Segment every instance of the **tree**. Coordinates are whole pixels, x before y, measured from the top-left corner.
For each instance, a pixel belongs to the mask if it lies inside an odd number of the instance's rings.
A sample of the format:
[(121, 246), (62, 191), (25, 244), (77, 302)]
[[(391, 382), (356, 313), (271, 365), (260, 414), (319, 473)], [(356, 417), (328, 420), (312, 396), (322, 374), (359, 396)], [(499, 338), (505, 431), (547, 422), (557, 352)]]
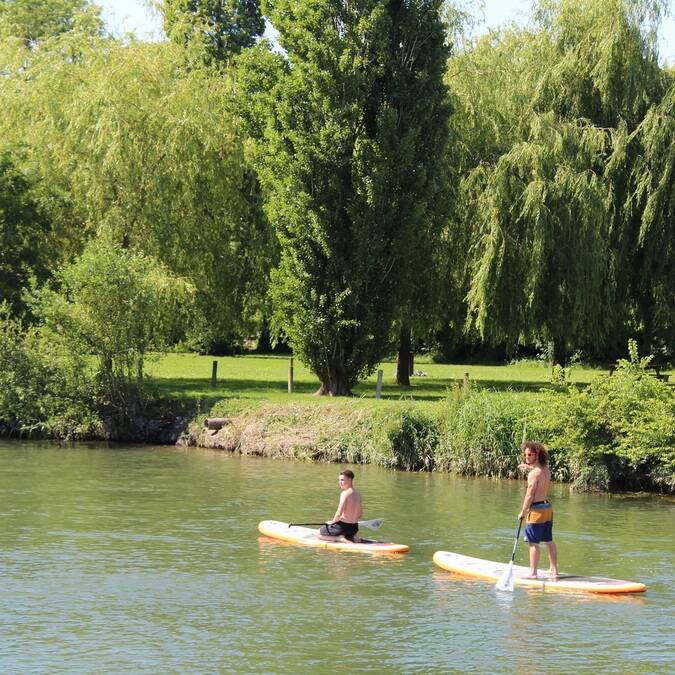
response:
[(96, 357), (96, 372), (103, 394), (104, 403), (123, 419), (133, 419), (144, 401), (144, 364), (149, 351), (164, 349), (170, 340), (190, 318), (193, 288), (185, 279), (178, 278), (159, 262), (137, 250), (125, 248), (105, 237), (91, 241), (77, 260), (59, 272), (59, 289), (43, 287), (35, 299), (35, 311), (43, 320), (43, 334), (51, 337), (51, 342), (67, 344), (73, 353)]
[(90, 31), (97, 33), (102, 31), (103, 23), (100, 17), (100, 8), (87, 0), (3, 0), (0, 4), (0, 36), (20, 37), (27, 47), (34, 47), (39, 41), (64, 34), (77, 26), (87, 26)]
[(18, 169), (16, 165), (20, 158), (13, 152), (8, 149), (0, 152), (0, 299), (8, 301), (13, 314), (21, 314), (25, 310), (22, 294), (32, 281), (39, 282), (47, 278), (53, 252), (49, 221), (39, 207), (30, 177)]
[(625, 185), (623, 202), (617, 203), (617, 251), (623, 254), (619, 259), (621, 263), (621, 289), (624, 300), (622, 316), (629, 318), (629, 324), (641, 338), (643, 350), (649, 353), (671, 353), (675, 338), (675, 247), (675, 77), (662, 100), (651, 107), (639, 125), (630, 135), (624, 126), (618, 132), (608, 172), (611, 181)]
[(500, 157), (495, 166), (484, 172), (477, 171), (472, 174), (475, 238), (472, 253), (472, 283), (468, 296), (469, 320), (484, 334), (496, 342), (503, 339), (514, 342), (539, 336), (554, 343), (554, 362), (563, 366), (568, 345), (601, 340), (606, 333), (603, 311), (607, 301), (603, 288), (606, 253), (604, 231), (609, 194), (604, 183), (591, 169), (606, 144), (604, 134), (589, 126), (561, 125), (549, 116), (534, 118), (530, 137)]
[[(163, 262), (175, 274), (186, 277), (196, 286), (199, 309), (189, 335), (191, 346), (206, 351), (223, 350), (247, 332), (250, 318), (256, 314), (266, 291), (270, 261), (270, 230), (254, 213), (256, 206), (248, 197), (255, 189), (244, 171), (243, 135), (231, 105), (231, 79), (204, 69), (185, 69), (182, 49), (170, 43), (120, 45), (108, 40), (79, 40), (70, 34), (32, 56), (26, 69), (17, 66), (0, 90), (7, 116), (0, 126), (10, 139), (27, 147), (27, 162), (33, 164), (50, 192), (51, 219), (67, 225), (69, 234), (82, 243), (100, 233), (108, 233), (115, 241), (140, 249)], [(63, 58), (66, 43), (69, 51), (77, 45), (78, 59)], [(25, 50), (15, 56), (15, 63), (25, 62)]]
[(370, 0), (341, 3), (325, 0), (309, 4), (280, 0), (270, 5), (270, 17), (287, 58), (285, 71), (271, 93), (272, 109), (265, 131), (259, 166), (261, 182), (268, 195), (267, 213), (278, 234), (281, 250), (280, 265), (273, 271), (271, 292), (275, 308), (274, 326), (287, 336), (292, 349), (319, 376), (321, 394), (345, 396), (362, 377), (371, 373), (388, 350), (390, 330), (398, 309), (410, 302), (410, 276), (406, 258), (410, 246), (423, 236), (435, 213), (438, 188), (435, 170), (443, 158), (449, 109), (442, 79), (448, 52), (440, 12), (441, 2)]
[(262, 34), (265, 26), (258, 0), (164, 0), (161, 6), (164, 18), (164, 25), (167, 35), (178, 44), (190, 47), (196, 51), (206, 63), (222, 63), (245, 48), (252, 46), (258, 36)]
[[(639, 153), (621, 151), (649, 110), (664, 95), (663, 79), (648, 24), (663, 3), (615, 0), (554, 0), (538, 4), (535, 30), (511, 30), (480, 42), (477, 48), (452, 64), (460, 110), (470, 116), (456, 115), (461, 177), (455, 229), (471, 242), (467, 299), (470, 325), (491, 340), (530, 341), (541, 339), (553, 341), (555, 362), (563, 366), (569, 347), (600, 347), (638, 312), (629, 269), (644, 255), (643, 242), (635, 236), (642, 218), (631, 187), (632, 166)], [(638, 264), (640, 278), (649, 285), (652, 273)]]

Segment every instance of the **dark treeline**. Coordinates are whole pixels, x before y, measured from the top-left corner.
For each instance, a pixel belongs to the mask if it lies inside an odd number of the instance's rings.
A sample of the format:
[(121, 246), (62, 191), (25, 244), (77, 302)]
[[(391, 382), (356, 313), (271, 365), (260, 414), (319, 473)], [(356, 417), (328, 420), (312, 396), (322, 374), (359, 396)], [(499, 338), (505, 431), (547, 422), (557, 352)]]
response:
[[(660, 66), (654, 34), (669, 3), (661, 0), (540, 0), (527, 28), (510, 27), (475, 41), (465, 37), (472, 18), (442, 0), (267, 0), (165, 0), (162, 6), (167, 42), (149, 44), (107, 35), (95, 5), (86, 0), (9, 0), (0, 4), (0, 285), (5, 359), (28, 364), (31, 349), (71, 364), (59, 377), (76, 378), (75, 354), (95, 355), (112, 404), (143, 380), (143, 356), (150, 350), (171, 347), (216, 354), (237, 350), (254, 334), (288, 346), (317, 374), (322, 394), (343, 395), (396, 350), (403, 365), (420, 344), (447, 358), (493, 354), (502, 359), (543, 345), (561, 367), (575, 351), (597, 361), (616, 360), (632, 337), (643, 352), (671, 359), (675, 339), (673, 229), (675, 206), (675, 71)], [(267, 19), (279, 33), (277, 45), (261, 37)], [(399, 382), (406, 385), (408, 368), (399, 367)], [(88, 392), (73, 383), (74, 398)]]

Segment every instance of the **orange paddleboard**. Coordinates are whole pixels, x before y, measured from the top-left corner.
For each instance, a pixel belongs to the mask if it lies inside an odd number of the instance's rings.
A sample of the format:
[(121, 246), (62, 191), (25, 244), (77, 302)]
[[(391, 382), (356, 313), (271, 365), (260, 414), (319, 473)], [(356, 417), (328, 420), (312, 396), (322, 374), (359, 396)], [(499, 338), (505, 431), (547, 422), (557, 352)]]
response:
[[(646, 586), (642, 583), (598, 577), (582, 576), (566, 574), (561, 574), (555, 579), (549, 577), (545, 572), (539, 571), (537, 579), (525, 578), (530, 571), (527, 567), (513, 565), (513, 582), (515, 586), (532, 587), (547, 591), (556, 591), (579, 592), (606, 594), (615, 594), (636, 593), (646, 591)], [(494, 562), (445, 551), (437, 551), (433, 557), (434, 563), (445, 570), (466, 576), (473, 577), (495, 582), (502, 576), (508, 565), (504, 563)]]
[(318, 537), (319, 530), (297, 525), (290, 526), (284, 522), (272, 520), (263, 520), (258, 525), (258, 529), (262, 534), (272, 538), (300, 545), (335, 551), (343, 551), (376, 554), (406, 553), (411, 549), (407, 545), (388, 542), (382, 542), (365, 539), (358, 543), (325, 541)]

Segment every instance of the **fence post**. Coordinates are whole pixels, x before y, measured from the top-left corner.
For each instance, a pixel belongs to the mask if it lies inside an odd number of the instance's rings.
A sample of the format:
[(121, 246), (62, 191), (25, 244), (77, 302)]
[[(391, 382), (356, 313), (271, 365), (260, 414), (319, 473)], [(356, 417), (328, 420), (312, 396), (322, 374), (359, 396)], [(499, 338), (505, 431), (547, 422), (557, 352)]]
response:
[(465, 392), (468, 391), (469, 385), (469, 372), (465, 372), (464, 375), (463, 383), (463, 387)]
[(291, 394), (293, 390), (293, 358), (292, 356), (289, 360), (288, 373), (288, 393)]
[(383, 370), (379, 369), (381, 370), (378, 370), (376, 386), (376, 399), (380, 399), (381, 397), (382, 384), (383, 374)]
[(212, 387), (216, 387), (217, 377), (217, 369), (218, 363), (215, 359), (212, 363), (211, 386)]

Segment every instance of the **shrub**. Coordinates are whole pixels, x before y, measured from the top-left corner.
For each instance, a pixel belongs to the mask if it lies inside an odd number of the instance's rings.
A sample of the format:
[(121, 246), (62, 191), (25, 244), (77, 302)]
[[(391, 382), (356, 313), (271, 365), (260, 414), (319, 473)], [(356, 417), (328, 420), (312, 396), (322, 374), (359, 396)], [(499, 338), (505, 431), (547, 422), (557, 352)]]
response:
[(675, 490), (675, 394), (671, 387), (644, 371), (650, 359), (640, 359), (633, 344), (630, 361), (620, 360), (614, 375), (597, 378), (586, 390), (571, 389), (564, 406), (557, 408), (557, 430), (551, 439), (551, 444), (568, 455), (571, 474), (570, 479), (580, 486), (607, 489), (656, 489), (670, 491)]
[(436, 451), (439, 443), (439, 430), (437, 421), (422, 412), (413, 409), (409, 409), (404, 411), (395, 427), (390, 430), (388, 435), (391, 446), (392, 456), (392, 466), (406, 470), (432, 470), (434, 467)]
[(8, 434), (35, 434), (63, 439), (74, 439), (88, 437), (100, 433), (102, 425), (96, 410), (97, 391), (84, 359), (66, 349), (57, 341), (47, 341), (38, 329), (32, 328), (25, 331), (19, 321), (12, 318), (5, 307), (0, 309), (0, 422)]
[(519, 453), (518, 447), (523, 437), (524, 423), (527, 418), (527, 404), (522, 397), (511, 392), (501, 393), (475, 389), (469, 395), (449, 394), (443, 419), (443, 427), (437, 464), (440, 469), (451, 470), (468, 475), (509, 476), (513, 474), (518, 463)]

